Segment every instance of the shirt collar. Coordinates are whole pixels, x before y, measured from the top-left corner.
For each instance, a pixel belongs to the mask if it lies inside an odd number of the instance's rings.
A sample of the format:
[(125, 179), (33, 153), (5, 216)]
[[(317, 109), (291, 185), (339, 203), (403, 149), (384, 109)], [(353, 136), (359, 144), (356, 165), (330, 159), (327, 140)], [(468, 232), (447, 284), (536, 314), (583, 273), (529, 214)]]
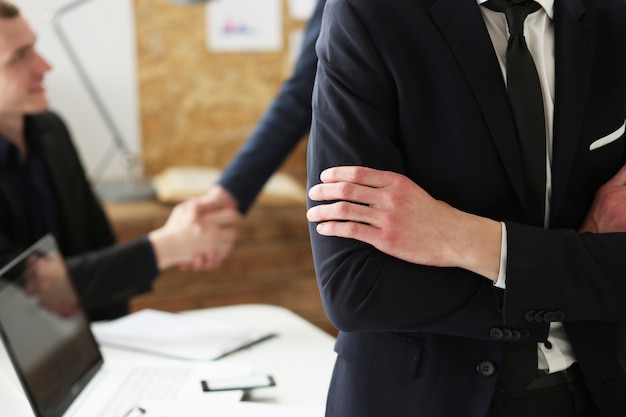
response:
[[(554, 0), (535, 0), (536, 2), (540, 4), (545, 11), (549, 18), (552, 20), (554, 19)], [(488, 0), (477, 0), (477, 4), (480, 5)]]

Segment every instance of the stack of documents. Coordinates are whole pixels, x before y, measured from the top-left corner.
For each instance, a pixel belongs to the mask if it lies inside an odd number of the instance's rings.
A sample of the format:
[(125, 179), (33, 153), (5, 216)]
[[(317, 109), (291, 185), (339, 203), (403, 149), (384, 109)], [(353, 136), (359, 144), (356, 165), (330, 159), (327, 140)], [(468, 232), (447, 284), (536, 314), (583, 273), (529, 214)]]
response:
[(92, 328), (98, 344), (141, 351), (175, 358), (191, 360), (214, 360), (240, 349), (274, 336), (274, 334), (266, 332), (260, 332), (225, 323), (205, 320), (179, 314), (149, 309), (144, 309), (121, 318), (107, 322), (92, 323)]

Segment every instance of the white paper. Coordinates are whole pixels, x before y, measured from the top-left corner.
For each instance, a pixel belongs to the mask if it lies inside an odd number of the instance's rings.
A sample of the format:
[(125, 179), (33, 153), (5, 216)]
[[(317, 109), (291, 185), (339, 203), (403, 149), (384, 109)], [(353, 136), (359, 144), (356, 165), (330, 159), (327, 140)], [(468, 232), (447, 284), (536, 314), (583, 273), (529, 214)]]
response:
[(172, 357), (191, 360), (213, 360), (260, 340), (271, 337), (270, 333), (260, 332), (229, 324), (190, 317), (180, 314), (149, 309), (145, 309), (108, 322), (92, 323), (92, 329), (99, 344), (130, 349)]
[(282, 47), (283, 34), (282, 23), (282, 0), (214, 0), (206, 5), (206, 14), (207, 46), (210, 51), (219, 52), (270, 52), (279, 51)]
[(304, 407), (286, 406), (249, 402), (240, 402), (235, 404), (221, 405), (189, 404), (184, 405), (161, 403), (154, 403), (142, 404), (141, 407), (144, 411), (140, 417), (178, 417), (182, 416), (189, 417), (324, 417), (324, 409), (321, 407)]

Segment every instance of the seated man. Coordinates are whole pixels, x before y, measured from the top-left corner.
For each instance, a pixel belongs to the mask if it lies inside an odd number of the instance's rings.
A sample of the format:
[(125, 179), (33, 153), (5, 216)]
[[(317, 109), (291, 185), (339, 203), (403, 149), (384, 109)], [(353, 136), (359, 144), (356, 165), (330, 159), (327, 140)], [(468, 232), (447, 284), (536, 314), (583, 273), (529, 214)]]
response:
[[(6, 1), (0, 0), (0, 260), (5, 262), (47, 233), (53, 233), (66, 260), (68, 271), (81, 299), (81, 303), (92, 320), (111, 319), (127, 313), (130, 297), (150, 290), (152, 283), (162, 269), (188, 261), (202, 253), (209, 256), (227, 250), (232, 244), (235, 234), (232, 228), (226, 227), (237, 214), (235, 210), (222, 210), (205, 219), (200, 234), (186, 203), (175, 208), (165, 225), (143, 238), (117, 246), (109, 223), (91, 188), (66, 126), (58, 116), (47, 110), (48, 104), (43, 83), (44, 76), (52, 68), (35, 49), (36, 37), (17, 7)], [(43, 274), (40, 281), (33, 281), (31, 290), (39, 292), (58, 290), (54, 280), (46, 279)], [(65, 307), (71, 310), (72, 300), (67, 300)]]

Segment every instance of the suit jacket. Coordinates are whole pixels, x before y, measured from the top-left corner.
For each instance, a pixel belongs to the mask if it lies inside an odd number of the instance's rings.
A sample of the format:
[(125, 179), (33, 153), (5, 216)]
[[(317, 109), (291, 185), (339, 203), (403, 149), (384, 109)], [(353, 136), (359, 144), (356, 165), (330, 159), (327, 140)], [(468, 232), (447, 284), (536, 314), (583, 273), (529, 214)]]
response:
[(315, 46), (320, 30), (322, 14), (326, 0), (318, 0), (313, 13), (308, 22), (299, 56), (292, 75), (283, 85), (279, 94), (264, 115), (253, 133), (233, 160), (228, 165), (218, 182), (233, 195), (239, 204), (239, 210), (246, 214), (264, 185), (310, 128), (311, 122), (311, 99), (317, 64)]
[[(60, 251), (66, 259), (67, 267), (84, 307), (92, 320), (113, 319), (128, 312), (128, 301), (131, 296), (149, 290), (157, 272), (154, 257), (147, 242), (139, 240), (115, 246), (115, 238), (104, 212), (94, 195), (68, 131), (60, 118), (53, 113), (48, 112), (35, 117), (42, 123), (43, 137), (41, 141), (42, 155), (58, 206), (60, 231), (62, 238), (59, 242)], [(20, 252), (34, 242), (28, 241), (28, 219), (21, 209), (20, 204), (7, 172), (0, 172), (0, 253), (4, 259)]]
[(329, 166), (360, 165), (403, 173), (436, 198), (462, 210), (505, 222), (508, 233), (507, 290), (496, 289), (490, 281), (459, 268), (437, 268), (403, 262), (355, 240), (319, 236), (311, 224), (314, 260), (324, 307), (333, 324), (340, 330), (336, 346), (338, 358), (329, 393), (327, 415), (340, 417), (401, 416), (485, 417), (496, 387), (504, 343), (545, 342), (550, 322), (562, 320), (592, 395), (604, 417), (626, 415), (626, 382), (619, 351), (626, 315), (626, 280), (624, 276), (625, 233), (578, 235), (579, 227), (599, 187), (625, 165), (626, 140), (622, 129), (626, 118), (626, 2), (622, 0), (556, 0), (554, 13), (556, 82), (550, 230), (529, 226), (517, 140), (502, 74), (486, 27), (475, 0), (328, 0), (317, 48), (319, 63), (313, 99), (313, 120), (308, 153), (309, 187), (319, 182), (319, 173)]

